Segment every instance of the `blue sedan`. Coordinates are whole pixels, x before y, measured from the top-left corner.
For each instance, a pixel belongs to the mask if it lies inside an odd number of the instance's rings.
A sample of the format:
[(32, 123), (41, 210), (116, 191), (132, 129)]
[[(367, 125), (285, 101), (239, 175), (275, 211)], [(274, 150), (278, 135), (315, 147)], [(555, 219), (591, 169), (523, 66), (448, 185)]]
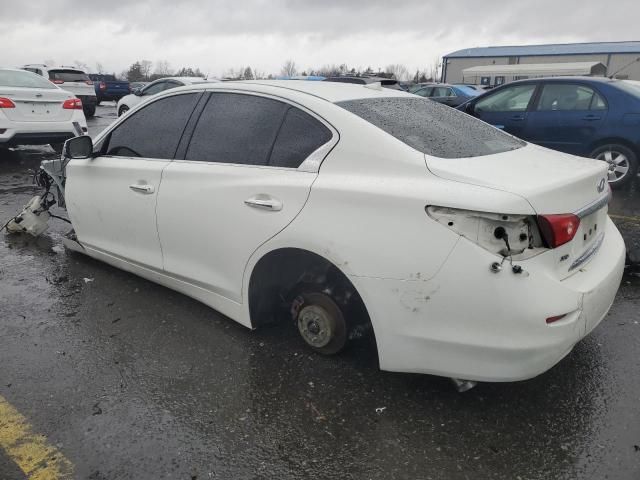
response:
[(609, 163), (608, 179), (613, 189), (632, 181), (638, 171), (638, 159), (640, 155), (640, 82), (610, 79), (601, 77), (557, 77), (515, 81), (490, 91), (458, 107), (461, 110), (525, 140), (546, 147), (576, 155), (594, 158)]

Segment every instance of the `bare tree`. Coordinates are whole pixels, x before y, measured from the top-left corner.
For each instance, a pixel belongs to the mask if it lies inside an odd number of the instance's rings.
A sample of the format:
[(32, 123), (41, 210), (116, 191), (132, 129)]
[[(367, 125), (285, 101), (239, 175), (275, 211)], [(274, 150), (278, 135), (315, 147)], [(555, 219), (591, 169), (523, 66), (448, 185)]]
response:
[(152, 66), (152, 62), (148, 60), (141, 60), (140, 62), (139, 60), (140, 67), (140, 71), (145, 80), (148, 80), (149, 78)]
[(52, 66), (56, 65), (56, 63), (54, 59), (45, 59), (43, 62), (45, 65)]
[(255, 79), (254, 74), (250, 66), (247, 66), (244, 70), (242, 77), (246, 80), (251, 80)]
[(89, 70), (88, 65), (84, 62), (78, 60), (74, 60), (73, 64), (74, 64), (75, 67), (86, 72)]
[(95, 72), (99, 74), (103, 74), (105, 73), (103, 65), (99, 62), (96, 62), (95, 67)]
[(292, 59), (288, 59), (283, 65), (281, 69), (281, 75), (291, 77), (295, 76), (297, 73), (297, 68), (296, 63)]
[(155, 63), (154, 77), (155, 75), (159, 78), (173, 75), (172, 74), (172, 70), (170, 65), (168, 61), (164, 60), (160, 60)]
[(405, 81), (409, 79), (410, 75), (407, 67), (401, 64), (392, 64), (385, 67), (385, 72), (392, 75), (396, 80), (401, 81)]
[(439, 72), (441, 64), (440, 61), (440, 57), (434, 57), (428, 71), (428, 77), (430, 77), (432, 81), (439, 81)]

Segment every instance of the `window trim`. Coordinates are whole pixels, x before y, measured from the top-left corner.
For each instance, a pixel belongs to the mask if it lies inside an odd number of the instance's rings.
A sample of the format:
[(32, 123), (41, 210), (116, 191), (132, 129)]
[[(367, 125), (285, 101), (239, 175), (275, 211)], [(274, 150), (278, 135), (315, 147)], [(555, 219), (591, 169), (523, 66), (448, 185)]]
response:
[[(234, 94), (241, 94), (261, 97), (277, 101), (299, 109), (308, 114), (328, 128), (332, 135), (331, 139), (311, 153), (297, 168), (293, 168), (278, 166), (215, 162), (198, 160), (191, 160), (183, 158), (174, 158), (174, 162), (183, 162), (240, 167), (249, 168), (263, 168), (291, 171), (298, 171), (310, 173), (318, 173), (321, 165), (324, 160), (339, 141), (340, 137), (337, 129), (321, 116), (304, 106), (290, 99), (276, 95), (260, 92), (238, 89), (217, 89), (215, 87), (202, 90), (209, 94), (229, 93)], [(200, 118), (190, 128), (189, 135), (192, 135)], [(188, 148), (188, 144), (184, 149), (185, 155)], [(198, 114), (202, 114), (201, 110)]]

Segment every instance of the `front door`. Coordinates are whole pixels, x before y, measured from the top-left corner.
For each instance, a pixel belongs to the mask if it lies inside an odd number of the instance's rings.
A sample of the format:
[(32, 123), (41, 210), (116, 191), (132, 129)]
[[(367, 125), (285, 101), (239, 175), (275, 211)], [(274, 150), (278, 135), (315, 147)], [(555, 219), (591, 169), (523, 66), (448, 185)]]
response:
[(527, 121), (529, 104), (530, 104), (537, 86), (534, 82), (529, 84), (518, 84), (505, 87), (482, 97), (473, 106), (473, 115), (498, 128), (502, 129), (511, 134), (527, 140), (525, 132)]
[(156, 224), (156, 204), (161, 182), (162, 172), (173, 159), (183, 131), (200, 94), (190, 93), (157, 100), (123, 119), (96, 147), (100, 151), (95, 158), (70, 161), (67, 167), (67, 181), (65, 189), (67, 208), (79, 241), (84, 246), (93, 250), (156, 269), (162, 269), (162, 256)]
[(333, 141), (333, 132), (313, 115), (276, 99), (249, 94), (213, 92), (210, 97), (194, 129), (183, 159), (172, 162), (165, 170), (158, 202), (158, 224), (164, 257), (164, 267), (167, 273), (240, 303), (244, 270), (253, 252), (262, 244), (285, 228), (303, 208), (317, 173), (318, 163), (311, 169), (306, 159), (310, 156), (316, 160), (318, 148)]

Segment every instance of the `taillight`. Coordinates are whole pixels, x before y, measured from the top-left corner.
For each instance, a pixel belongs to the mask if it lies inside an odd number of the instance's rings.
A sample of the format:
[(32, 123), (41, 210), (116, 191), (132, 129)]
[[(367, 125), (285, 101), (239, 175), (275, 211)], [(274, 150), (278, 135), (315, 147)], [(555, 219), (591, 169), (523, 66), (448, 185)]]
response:
[(50, 81), (53, 83), (56, 84), (60, 85), (58, 84), (62, 84), (65, 82), (62, 80), (54, 79)]
[(88, 80), (84, 82), (88, 85), (92, 85), (94, 84), (93, 81), (89, 80)]
[(76, 98), (72, 98), (72, 99), (65, 100), (63, 104), (63, 109), (82, 109), (82, 103), (80, 99)]
[(15, 106), (14, 102), (10, 99), (4, 97), (0, 97), (0, 108), (15, 108)]
[(541, 215), (537, 216), (539, 229), (545, 241), (550, 248), (555, 248), (570, 242), (576, 234), (580, 224), (580, 218), (573, 214), (554, 214), (550, 215)]
[(105, 82), (100, 82), (99, 87), (100, 90), (106, 90), (107, 87)]
[(546, 323), (549, 324), (551, 324), (563, 319), (564, 318), (566, 317), (566, 314), (561, 314), (563, 315), (560, 315), (549, 317), (546, 319)]

